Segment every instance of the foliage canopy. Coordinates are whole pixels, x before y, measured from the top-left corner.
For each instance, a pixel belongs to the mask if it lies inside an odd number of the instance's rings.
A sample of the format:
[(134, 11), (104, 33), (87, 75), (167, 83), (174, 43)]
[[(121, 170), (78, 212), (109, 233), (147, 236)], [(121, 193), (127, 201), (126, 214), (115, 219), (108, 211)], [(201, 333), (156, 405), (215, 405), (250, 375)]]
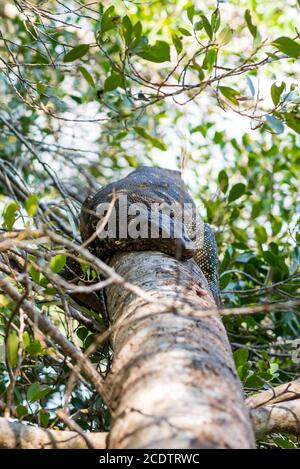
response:
[[(295, 19), (299, 12), (299, 2), (275, 0), (267, 3), (256, 0), (204, 1), (165, 0), (148, 2), (114, 1), (91, 3), (84, 0), (30, 2), (22, 1), (0, 3), (1, 30), (0, 43), (0, 174), (2, 218), (0, 271), (84, 351), (92, 344), (103, 323), (95, 312), (72, 302), (58, 276), (70, 254), (62, 239), (49, 239), (46, 229), (74, 243), (79, 243), (78, 214), (83, 198), (111, 179), (116, 179), (142, 163), (181, 168), (204, 218), (215, 228), (220, 252), (220, 280), (224, 306), (239, 308), (273, 302), (287, 304), (273, 313), (230, 317), (225, 321), (233, 347), (239, 376), (248, 392), (294, 379), (300, 371), (295, 346), (300, 332), (299, 309), (299, 286), (300, 236), (297, 232), (299, 217), (300, 116), (299, 73), (300, 40)], [(68, 360), (20, 313), (21, 306), (3, 292), (0, 296), (0, 338), (3, 349), (0, 380), (0, 409), (21, 419), (44, 426), (64, 428), (65, 423), (58, 419), (55, 409), (68, 404), (70, 414), (84, 430), (107, 430), (110, 426), (108, 409), (86, 381), (70, 384)], [(108, 345), (101, 345), (89, 356), (104, 375), (112, 359)], [(261, 446), (297, 447), (297, 440), (293, 436), (274, 435), (261, 441)], [(82, 283), (88, 285), (98, 276), (93, 268), (81, 258), (85, 274)]]

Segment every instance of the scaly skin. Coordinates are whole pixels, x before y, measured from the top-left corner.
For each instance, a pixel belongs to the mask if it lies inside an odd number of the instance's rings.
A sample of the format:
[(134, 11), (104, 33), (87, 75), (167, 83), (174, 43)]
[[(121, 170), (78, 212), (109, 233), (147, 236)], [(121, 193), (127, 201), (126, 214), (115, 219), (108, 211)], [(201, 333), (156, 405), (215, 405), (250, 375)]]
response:
[[(220, 304), (218, 281), (218, 258), (217, 247), (214, 234), (210, 226), (202, 222), (201, 218), (197, 215), (195, 205), (187, 191), (181, 178), (180, 172), (159, 168), (141, 166), (126, 177), (116, 182), (109, 184), (100, 190), (93, 196), (88, 197), (83, 204), (80, 219), (80, 230), (83, 242), (89, 240), (93, 235), (99, 222), (99, 215), (96, 215), (96, 209), (99, 204), (104, 203), (110, 204), (113, 198), (117, 216), (117, 229), (115, 238), (103, 238), (95, 237), (89, 244), (89, 249), (102, 259), (107, 261), (115, 252), (122, 251), (157, 250), (181, 259), (194, 258), (207, 280), (211, 291), (217, 303)], [(133, 239), (129, 237), (120, 239), (118, 228), (119, 224), (118, 211), (119, 205), (118, 198), (122, 194), (127, 196), (128, 206), (133, 203), (143, 203), (147, 207), (146, 218), (147, 225), (150, 220), (150, 204), (157, 203), (166, 207), (172, 204), (176, 207), (173, 216), (167, 215), (158, 222), (161, 230), (164, 226), (162, 220), (167, 220), (173, 228), (178, 227), (182, 228), (182, 234), (180, 238), (172, 236), (164, 239), (161, 235), (157, 240), (150, 237)], [(180, 209), (184, 204), (190, 204), (192, 211), (188, 218), (183, 220)]]

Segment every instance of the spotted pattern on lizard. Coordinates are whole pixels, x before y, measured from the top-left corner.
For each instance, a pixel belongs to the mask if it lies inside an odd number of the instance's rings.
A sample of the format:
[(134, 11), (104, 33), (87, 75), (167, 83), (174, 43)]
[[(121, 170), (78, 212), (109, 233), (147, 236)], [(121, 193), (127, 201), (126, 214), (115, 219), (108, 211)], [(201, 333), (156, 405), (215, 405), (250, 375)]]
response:
[[(102, 259), (107, 260), (115, 253), (119, 251), (137, 251), (156, 250), (181, 259), (193, 258), (205, 276), (211, 291), (217, 303), (220, 305), (218, 279), (218, 255), (214, 232), (208, 224), (203, 223), (201, 218), (197, 213), (195, 205), (182, 180), (180, 172), (159, 168), (141, 166), (126, 177), (120, 180), (107, 185), (101, 189), (94, 195), (87, 198), (82, 206), (80, 221), (80, 229), (83, 242), (92, 239), (89, 245), (89, 249)], [(118, 211), (119, 198), (121, 194), (126, 194), (129, 205), (135, 203), (143, 203), (148, 209), (147, 215), (150, 221), (150, 206), (154, 203), (168, 206), (172, 204), (176, 207), (181, 207), (185, 204), (189, 204), (192, 208), (192, 212), (188, 218), (183, 220), (181, 211), (176, 209), (168, 221), (173, 229), (180, 224), (183, 234), (178, 238), (172, 236), (165, 238), (161, 235), (157, 240), (150, 237), (144, 238), (120, 238), (118, 228), (119, 224)], [(114, 238), (101, 238), (93, 236), (100, 217), (96, 213), (97, 206), (102, 203), (110, 204), (113, 198), (117, 216), (116, 223), (117, 230)], [(164, 227), (160, 226), (160, 235)]]

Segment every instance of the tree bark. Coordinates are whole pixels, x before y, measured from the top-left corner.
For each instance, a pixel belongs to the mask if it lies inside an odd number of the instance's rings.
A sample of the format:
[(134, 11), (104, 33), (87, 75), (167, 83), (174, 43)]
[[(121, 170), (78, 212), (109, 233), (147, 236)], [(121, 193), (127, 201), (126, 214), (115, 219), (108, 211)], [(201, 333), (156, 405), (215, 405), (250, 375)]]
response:
[(255, 434), (259, 437), (265, 434), (277, 432), (282, 433), (287, 433), (300, 436), (300, 379), (282, 384), (274, 388), (262, 391), (246, 399), (246, 404), (250, 409), (251, 417), (255, 430)]
[(246, 405), (252, 409), (257, 408), (261, 406), (270, 405), (290, 400), (300, 399), (300, 379), (298, 379), (293, 381), (276, 386), (266, 390), (262, 391), (251, 396), (246, 399)]
[(300, 436), (300, 399), (296, 399), (280, 403), (262, 406), (251, 410), (251, 416), (257, 437), (260, 437), (265, 434), (276, 433), (286, 433)]
[[(201, 287), (208, 287), (205, 279), (193, 261), (181, 262), (159, 252), (140, 252), (116, 255), (111, 262), (112, 267), (129, 282), (143, 288), (153, 299), (152, 304), (115, 284), (106, 289), (108, 311), (110, 315), (112, 330), (111, 341), (115, 354), (112, 369), (107, 379), (110, 407), (112, 411), (113, 423), (109, 439), (109, 448), (251, 448), (255, 447), (253, 430), (236, 372), (228, 339), (212, 297), (202, 296)], [(215, 315), (205, 316), (205, 311), (215, 307)]]
[[(88, 446), (84, 438), (76, 432), (72, 431), (51, 430), (27, 425), (16, 421), (13, 421), (0, 417), (0, 448), (3, 449), (87, 449)], [(106, 446), (107, 433), (88, 433), (88, 439), (95, 448), (100, 449), (104, 449)]]

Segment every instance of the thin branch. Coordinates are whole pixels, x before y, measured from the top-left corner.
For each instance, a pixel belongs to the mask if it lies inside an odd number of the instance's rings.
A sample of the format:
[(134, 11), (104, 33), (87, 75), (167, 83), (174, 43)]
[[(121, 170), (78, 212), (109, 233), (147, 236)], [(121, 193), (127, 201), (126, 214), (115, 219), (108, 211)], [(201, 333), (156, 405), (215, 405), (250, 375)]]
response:
[[(44, 334), (52, 339), (59, 347), (62, 352), (68, 357), (69, 357), (78, 364), (80, 364), (80, 369), (87, 378), (94, 386), (99, 395), (105, 400), (107, 399), (107, 391), (104, 382), (88, 358), (54, 326), (50, 320), (35, 306), (26, 299), (24, 299), (22, 303), (22, 308), (30, 318)], [(21, 300), (22, 296), (11, 284), (3, 274), (0, 274), (0, 288), (15, 301), (18, 302)]]

